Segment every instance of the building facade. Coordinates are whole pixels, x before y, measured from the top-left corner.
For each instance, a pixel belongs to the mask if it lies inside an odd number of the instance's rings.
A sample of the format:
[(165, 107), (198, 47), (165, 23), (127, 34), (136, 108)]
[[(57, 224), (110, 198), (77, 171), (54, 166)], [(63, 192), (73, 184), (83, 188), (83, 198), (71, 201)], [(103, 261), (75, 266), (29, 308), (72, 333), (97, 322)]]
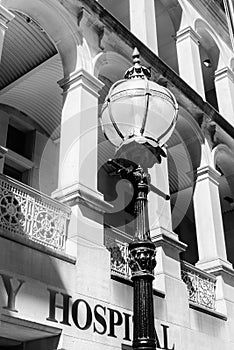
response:
[[(104, 138), (99, 119), (103, 102), (112, 84), (123, 77), (125, 71), (132, 65), (131, 58), (134, 46), (140, 51), (142, 64), (151, 67), (152, 80), (166, 87), (174, 94), (179, 105), (179, 114), (175, 130), (166, 147), (167, 158), (150, 170), (152, 184), (149, 199), (149, 216), (151, 236), (156, 246), (156, 261), (154, 288), (154, 302), (157, 349), (173, 350), (198, 349), (230, 350), (234, 348), (234, 215), (234, 93), (233, 0), (134, 0), (1, 0), (0, 6), (0, 248), (0, 349), (93, 350), (131, 349), (132, 331), (132, 285), (128, 263), (128, 245), (134, 234), (134, 217), (132, 211), (132, 187), (128, 182), (112, 176), (107, 161), (114, 156), (115, 148)], [(159, 195), (159, 190), (170, 195), (170, 201)]]

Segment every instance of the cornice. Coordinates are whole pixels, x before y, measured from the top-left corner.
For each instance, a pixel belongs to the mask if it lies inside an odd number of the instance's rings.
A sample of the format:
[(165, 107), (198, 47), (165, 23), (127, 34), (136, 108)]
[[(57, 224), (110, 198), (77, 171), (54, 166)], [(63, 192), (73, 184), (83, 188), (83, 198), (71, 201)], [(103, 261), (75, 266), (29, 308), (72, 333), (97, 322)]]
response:
[(231, 69), (227, 67), (225, 67), (221, 69), (215, 71), (215, 80), (218, 81), (223, 79), (226, 78), (230, 79), (234, 85), (234, 74), (232, 70), (231, 72)]
[(99, 97), (98, 92), (104, 85), (102, 82), (83, 69), (74, 72), (68, 76), (58, 81), (58, 83), (63, 90), (64, 94), (65, 93), (74, 89), (78, 87), (79, 86), (81, 86), (87, 90), (95, 96)]
[(208, 165), (200, 167), (197, 169), (196, 178), (196, 182), (199, 182), (205, 180), (209, 180), (213, 183), (218, 186), (219, 185), (219, 181), (218, 181), (221, 175), (217, 170)]
[(191, 38), (198, 46), (199, 44), (200, 37), (189, 25), (188, 27), (181, 29), (183, 30), (178, 31), (176, 35), (176, 39), (178, 43), (188, 38)]

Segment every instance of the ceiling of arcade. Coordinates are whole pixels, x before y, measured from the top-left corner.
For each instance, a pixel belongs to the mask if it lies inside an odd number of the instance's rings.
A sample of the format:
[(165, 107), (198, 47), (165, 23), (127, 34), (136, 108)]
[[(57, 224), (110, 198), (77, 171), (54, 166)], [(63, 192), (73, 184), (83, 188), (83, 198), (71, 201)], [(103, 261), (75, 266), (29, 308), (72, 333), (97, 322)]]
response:
[[(57, 81), (63, 78), (63, 70), (60, 57), (56, 49), (51, 40), (42, 28), (37, 23), (27, 16), (21, 13), (14, 12), (15, 17), (9, 24), (5, 36), (0, 68), (0, 103), (16, 108), (30, 117), (40, 125), (47, 135), (51, 135), (60, 123), (62, 103), (61, 91), (57, 83)], [(54, 138), (59, 137), (59, 129), (54, 134)]]

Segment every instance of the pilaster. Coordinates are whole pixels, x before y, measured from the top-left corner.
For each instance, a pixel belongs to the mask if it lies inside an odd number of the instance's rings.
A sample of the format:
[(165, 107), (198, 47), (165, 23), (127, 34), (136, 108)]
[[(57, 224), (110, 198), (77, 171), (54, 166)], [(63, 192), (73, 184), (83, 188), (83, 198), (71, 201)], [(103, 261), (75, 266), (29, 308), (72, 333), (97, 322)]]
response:
[(1, 5), (0, 6), (0, 60), (1, 62), (1, 58), (4, 41), (5, 31), (8, 29), (7, 24), (15, 17), (11, 12)]
[(179, 71), (181, 78), (185, 80), (194, 90), (204, 98), (205, 96), (202, 71), (200, 56), (199, 47), (199, 36), (191, 27), (187, 27), (177, 32), (176, 40), (178, 61)]
[[(181, 277), (181, 272), (180, 253), (186, 249), (186, 244), (180, 242), (178, 236), (171, 231), (168, 231), (162, 228), (158, 228), (153, 240), (156, 246), (156, 262), (154, 288), (163, 292), (166, 293), (167, 307), (167, 316), (170, 321), (185, 326), (189, 326), (189, 315), (188, 311), (189, 309), (187, 291), (186, 286)], [(180, 311), (184, 309), (184, 313)]]
[(158, 52), (157, 34), (155, 9), (154, 0), (138, 0), (136, 5), (136, 0), (130, 0), (129, 4), (130, 6), (130, 28), (131, 32), (135, 35), (147, 46), (155, 53), (157, 54)]
[[(161, 165), (157, 164), (149, 170), (150, 175), (151, 179), (151, 189), (148, 196), (149, 206), (149, 222), (152, 239), (160, 226), (169, 231), (172, 231), (172, 227), (171, 208), (169, 197), (169, 189), (168, 166), (168, 158), (162, 158)], [(166, 153), (167, 151), (165, 148), (164, 150)]]
[[(169, 317), (172, 321), (176, 315), (181, 315), (179, 322), (182, 324), (187, 324), (188, 319), (186, 313), (180, 314), (179, 309), (189, 310), (188, 309), (187, 301), (188, 303), (186, 287), (181, 278), (181, 274), (180, 253), (186, 249), (186, 245), (179, 241), (178, 235), (172, 231), (172, 224), (170, 200), (166, 199), (164, 195), (169, 195), (168, 165), (167, 158), (163, 158), (161, 164), (155, 166), (150, 170), (151, 182), (153, 186), (149, 194), (149, 218), (151, 237), (156, 246), (156, 260), (157, 264), (155, 270), (154, 288), (162, 291), (166, 293), (166, 294)], [(179, 302), (174, 304), (175, 292), (178, 293), (178, 298)]]
[(234, 73), (227, 67), (225, 67), (215, 72), (215, 83), (217, 99), (218, 101), (219, 111), (229, 123), (233, 126), (234, 126)]
[(200, 269), (209, 270), (215, 266), (226, 266), (227, 268), (231, 268), (231, 264), (227, 261), (227, 257), (225, 243), (221, 209), (219, 194), (219, 183), (218, 181), (220, 174), (219, 172), (207, 165), (199, 168), (198, 167), (197, 174), (196, 184), (193, 198), (194, 202), (194, 209), (197, 239), (199, 258), (197, 265)]
[(61, 80), (59, 83), (63, 90), (63, 107), (61, 124), (58, 189), (53, 193), (53, 197), (70, 206), (72, 210), (71, 220), (69, 226), (67, 244), (67, 253), (77, 256), (79, 263), (77, 271), (77, 282), (82, 293), (95, 297), (108, 300), (109, 292), (110, 263), (109, 258), (109, 253), (104, 245), (103, 215), (110, 207), (103, 199), (103, 195), (97, 191), (97, 171), (98, 119), (98, 91), (103, 85), (100, 81), (82, 69)]
[(61, 125), (59, 171), (59, 179), (58, 188), (63, 189), (78, 182), (97, 192), (97, 170), (98, 118), (98, 92), (103, 85), (100, 81), (82, 69), (61, 80), (59, 83), (63, 91), (64, 98)]

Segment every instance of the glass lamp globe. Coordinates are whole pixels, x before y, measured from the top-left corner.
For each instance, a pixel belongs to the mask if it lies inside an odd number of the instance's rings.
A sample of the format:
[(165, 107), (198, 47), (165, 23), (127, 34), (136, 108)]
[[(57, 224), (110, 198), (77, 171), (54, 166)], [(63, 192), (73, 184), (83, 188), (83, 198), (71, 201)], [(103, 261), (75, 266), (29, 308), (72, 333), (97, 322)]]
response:
[[(170, 137), (175, 127), (178, 113), (178, 106), (174, 95), (167, 89), (152, 81), (148, 80), (150, 76), (150, 70), (140, 65), (139, 53), (136, 48), (133, 53), (133, 60), (134, 66), (125, 73), (125, 79), (118, 81), (112, 85), (103, 105), (101, 115), (101, 120), (103, 131), (106, 137), (117, 149), (116, 155), (120, 157), (129, 156), (130, 153), (134, 152), (136, 157), (144, 158), (144, 154), (143, 149), (146, 149), (155, 155), (153, 163), (161, 163), (161, 156), (166, 156), (162, 148), (165, 143)], [(137, 158), (133, 161), (139, 162)], [(153, 166), (148, 163), (148, 167)]]

